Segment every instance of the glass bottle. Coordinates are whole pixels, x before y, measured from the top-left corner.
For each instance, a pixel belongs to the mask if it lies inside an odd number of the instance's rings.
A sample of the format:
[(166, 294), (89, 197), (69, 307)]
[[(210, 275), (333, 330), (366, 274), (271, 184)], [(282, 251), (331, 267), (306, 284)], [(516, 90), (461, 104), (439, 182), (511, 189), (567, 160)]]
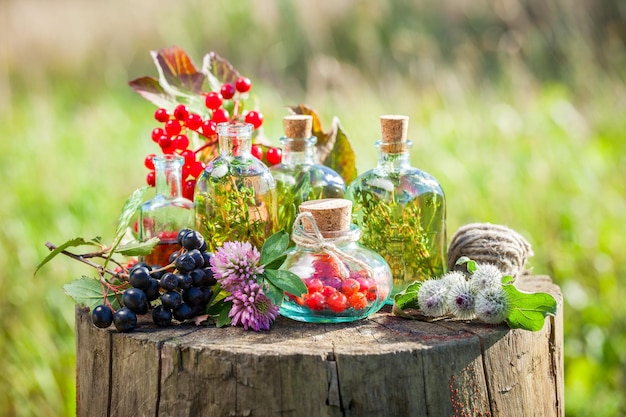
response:
[(163, 266), (168, 264), (171, 253), (180, 249), (180, 245), (177, 242), (177, 235), (180, 230), (193, 225), (193, 203), (182, 196), (182, 169), (184, 162), (184, 158), (177, 155), (168, 154), (160, 156), (155, 156), (153, 160), (155, 169), (155, 182), (156, 194), (154, 198), (141, 205), (139, 211), (139, 236), (141, 240), (158, 237), (159, 242), (152, 252), (144, 257), (143, 261), (151, 265)]
[(331, 168), (315, 162), (315, 155), (317, 138), (312, 135), (312, 115), (292, 115), (283, 117), (285, 136), (280, 139), (282, 146), (282, 162), (269, 168), (276, 181), (278, 206), (277, 207), (277, 218), (279, 227), (291, 233), (293, 223), (296, 217), (299, 205), (304, 201), (327, 198), (343, 198), (346, 191), (346, 186), (342, 177)]
[(362, 243), (382, 255), (390, 265), (393, 277), (392, 297), (406, 288), (411, 282), (424, 280), (442, 275), (446, 265), (446, 207), (444, 193), (439, 183), (432, 175), (411, 166), (409, 151), (413, 143), (407, 139), (408, 117), (395, 115), (381, 116), (382, 139), (376, 142), (378, 150), (378, 162), (377, 167), (358, 176), (349, 186), (347, 195), (353, 202), (353, 220), (363, 229)]
[(307, 201), (299, 206), (300, 213), (294, 221), (292, 239), (296, 245), (288, 254), (280, 269), (287, 270), (299, 276), (307, 287), (308, 292), (300, 296), (286, 293), (279, 314), (298, 321), (331, 323), (336, 322), (349, 322), (365, 318), (379, 310), (384, 306), (391, 291), (392, 281), (389, 266), (381, 256), (359, 243), (360, 231), (359, 227), (351, 223), (352, 202), (345, 199), (323, 199)]
[(251, 154), (253, 124), (237, 122), (227, 122), (218, 124), (219, 155), (210, 162), (197, 180), (194, 196), (195, 212), (195, 227), (205, 238), (209, 251), (213, 251), (227, 241), (248, 241), (260, 250), (265, 239), (275, 231), (276, 219), (276, 198), (275, 181), (266, 165)]

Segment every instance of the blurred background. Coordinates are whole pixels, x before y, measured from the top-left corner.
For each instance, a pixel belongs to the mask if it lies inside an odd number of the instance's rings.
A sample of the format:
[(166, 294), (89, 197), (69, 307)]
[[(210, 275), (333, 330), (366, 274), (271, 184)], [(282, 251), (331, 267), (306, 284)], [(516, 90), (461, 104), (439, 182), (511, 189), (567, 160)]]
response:
[(372, 0), (293, 2), (284, 0), (176, 1), (0, 0), (0, 222), (0, 416), (74, 416), (75, 386), (74, 303), (63, 293), (62, 285), (92, 271), (74, 261), (59, 257), (33, 278), (34, 267), (47, 255), (46, 241), (58, 244), (77, 236), (111, 241), (121, 206), (131, 192), (145, 183), (144, 156), (158, 150), (150, 138), (155, 107), (128, 88), (127, 81), (145, 75), (157, 76), (149, 51), (176, 45), (186, 50), (199, 68), (204, 54), (215, 50), (251, 80), (265, 119), (265, 134), (277, 146), (287, 105), (305, 103), (317, 110), (326, 126), (337, 116), (356, 150), (359, 173), (375, 166), (380, 114), (396, 113), (409, 115), (413, 164), (437, 177), (447, 194), (449, 235), (468, 222), (488, 222), (510, 226), (530, 240), (536, 255), (529, 262), (535, 273), (551, 275), (564, 291), (566, 415), (571, 416), (623, 416), (626, 412), (626, 309), (624, 305), (626, 270), (626, 3), (618, 0), (458, 0), (381, 2)]

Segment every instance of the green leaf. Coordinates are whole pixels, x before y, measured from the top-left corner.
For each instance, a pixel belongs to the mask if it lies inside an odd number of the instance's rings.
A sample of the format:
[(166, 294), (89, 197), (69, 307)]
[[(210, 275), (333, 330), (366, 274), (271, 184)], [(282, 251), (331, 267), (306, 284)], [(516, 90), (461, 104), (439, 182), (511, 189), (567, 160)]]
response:
[(50, 253), (46, 258), (38, 264), (34, 273), (33, 276), (47, 263), (59, 254), (68, 248), (86, 245), (92, 246), (101, 247), (100, 242), (100, 238), (98, 237), (92, 240), (86, 240), (80, 237), (77, 237), (66, 242), (59, 246)]
[(141, 256), (148, 255), (159, 242), (159, 238), (154, 237), (146, 241), (133, 241), (117, 247), (115, 252), (125, 256)]
[(543, 292), (533, 293), (524, 292), (519, 290), (513, 285), (503, 285), (503, 288), (507, 295), (511, 310), (506, 320), (510, 328), (516, 329), (518, 328), (533, 331), (540, 331), (543, 327), (545, 317), (549, 315), (556, 315), (557, 309), (557, 303), (555, 299), (552, 295)]
[(232, 320), (228, 315), (233, 305), (232, 301), (221, 301), (216, 305), (212, 307), (212, 311), (218, 310), (216, 314), (212, 315), (216, 322), (216, 327), (220, 328), (230, 324)]
[(284, 254), (280, 256), (276, 258), (275, 258), (268, 263), (264, 265), (264, 270), (278, 270), (285, 260), (287, 256), (288, 255)]
[[(92, 309), (99, 305), (104, 304), (104, 299), (102, 287), (100, 280), (84, 276), (63, 286), (65, 293), (71, 297), (77, 304), (88, 307)], [(110, 293), (106, 297), (114, 308), (119, 308), (120, 306), (117, 299), (114, 294)]]
[(417, 281), (412, 283), (403, 291), (395, 295), (394, 302), (397, 307), (402, 310), (411, 308), (412, 309), (419, 309), (418, 297), (418, 293), (422, 283), (419, 281)]
[(300, 277), (290, 271), (284, 270), (266, 270), (264, 273), (266, 279), (273, 285), (284, 291), (294, 295), (299, 296), (307, 292), (306, 286)]
[(501, 283), (504, 284), (512, 284), (514, 282), (514, 278), (511, 276), (506, 276), (506, 275), (501, 278)]
[(268, 268), (271, 269), (276, 269), (277, 267), (269, 268), (269, 265), (273, 265), (278, 258), (284, 257), (285, 253), (289, 246), (290, 239), (288, 233), (283, 230), (275, 233), (265, 240), (262, 247), (260, 262)]
[(279, 288), (273, 284), (267, 279), (266, 284), (263, 286), (265, 295), (270, 299), (273, 304), (279, 306), (282, 304), (284, 297), (284, 291)]
[(143, 201), (145, 194), (149, 187), (145, 186), (134, 191), (125, 202), (118, 220), (116, 232), (115, 241), (119, 240), (125, 233), (128, 226), (130, 222), (133, 218), (136, 212), (141, 205)]
[(469, 273), (472, 274), (475, 272), (476, 268), (476, 262), (472, 260), (468, 257), (466, 256), (462, 256), (456, 261), (455, 265), (461, 265), (466, 264), (466, 267)]

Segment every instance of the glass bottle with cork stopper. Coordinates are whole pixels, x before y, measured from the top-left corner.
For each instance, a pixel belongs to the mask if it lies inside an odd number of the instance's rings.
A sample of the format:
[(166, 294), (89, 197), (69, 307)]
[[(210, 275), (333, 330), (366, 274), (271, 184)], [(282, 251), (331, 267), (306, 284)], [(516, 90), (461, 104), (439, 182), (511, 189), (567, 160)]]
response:
[(362, 243), (382, 255), (390, 265), (393, 277), (393, 287), (392, 296), (402, 291), (412, 282), (440, 276), (445, 272), (446, 258), (446, 201), (442, 187), (432, 175), (411, 166), (410, 157), (411, 141), (407, 139), (409, 117), (401, 115), (385, 115), (380, 117), (383, 138), (375, 143), (378, 149), (378, 162), (377, 167), (358, 176), (349, 186), (347, 196), (354, 202), (353, 219), (363, 230)]
[(288, 254), (281, 268), (300, 276), (309, 291), (301, 296), (286, 294), (280, 309), (280, 314), (295, 320), (307, 322), (348, 322), (365, 318), (379, 310), (386, 302), (391, 290), (391, 273), (388, 265), (382, 257), (359, 243), (360, 231), (359, 227), (351, 223), (352, 202), (346, 199), (321, 199), (304, 202), (299, 207), (300, 214), (296, 217), (293, 227), (292, 240), (296, 245)]
[(276, 198), (275, 181), (266, 165), (251, 154), (253, 124), (238, 122), (226, 122), (218, 124), (219, 155), (209, 162), (197, 181), (194, 194), (195, 214), (195, 228), (204, 236), (209, 251), (214, 251), (226, 241), (247, 241), (260, 250), (265, 239), (275, 232), (276, 220)]
[(194, 211), (193, 202), (182, 196), (182, 167), (185, 159), (179, 155), (167, 154), (153, 158), (155, 170), (155, 182), (156, 194), (154, 198), (141, 205), (139, 211), (139, 239), (144, 240), (155, 237), (159, 238), (159, 242), (152, 252), (144, 257), (143, 261), (150, 265), (164, 266), (169, 264), (169, 258), (172, 253), (180, 249), (177, 239), (177, 235), (180, 230), (193, 225)]
[(280, 140), (282, 147), (282, 159), (280, 164), (272, 166), (270, 170), (276, 181), (277, 191), (277, 217), (280, 228), (290, 232), (300, 204), (304, 201), (327, 198), (343, 198), (346, 191), (346, 186), (342, 177), (332, 169), (315, 161), (315, 155), (317, 138), (312, 135), (312, 115), (290, 115), (284, 117), (283, 121), (285, 134)]

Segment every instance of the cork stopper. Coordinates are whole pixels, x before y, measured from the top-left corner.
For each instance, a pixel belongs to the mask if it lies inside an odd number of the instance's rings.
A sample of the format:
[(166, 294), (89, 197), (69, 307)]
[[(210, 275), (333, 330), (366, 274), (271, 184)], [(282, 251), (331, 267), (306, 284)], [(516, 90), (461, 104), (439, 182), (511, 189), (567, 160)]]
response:
[[(342, 232), (349, 231), (351, 226), (351, 219), (352, 203), (350, 200), (338, 198), (326, 198), (328, 199), (310, 200), (302, 203), (299, 207), (300, 212), (308, 212), (312, 214), (316, 222), (318, 228), (324, 237), (332, 237), (338, 232)], [(313, 232), (314, 230), (308, 220), (303, 220), (304, 229), (308, 232)]]
[(312, 115), (290, 115), (284, 117), (283, 121), (286, 138), (297, 139), (290, 142), (291, 151), (298, 152), (304, 151), (307, 142), (298, 139), (306, 139), (312, 136)]
[(384, 152), (394, 153), (401, 152), (407, 149), (406, 143), (407, 141), (407, 136), (409, 117), (402, 115), (384, 115), (380, 117), (382, 136), (382, 142), (381, 146)]

